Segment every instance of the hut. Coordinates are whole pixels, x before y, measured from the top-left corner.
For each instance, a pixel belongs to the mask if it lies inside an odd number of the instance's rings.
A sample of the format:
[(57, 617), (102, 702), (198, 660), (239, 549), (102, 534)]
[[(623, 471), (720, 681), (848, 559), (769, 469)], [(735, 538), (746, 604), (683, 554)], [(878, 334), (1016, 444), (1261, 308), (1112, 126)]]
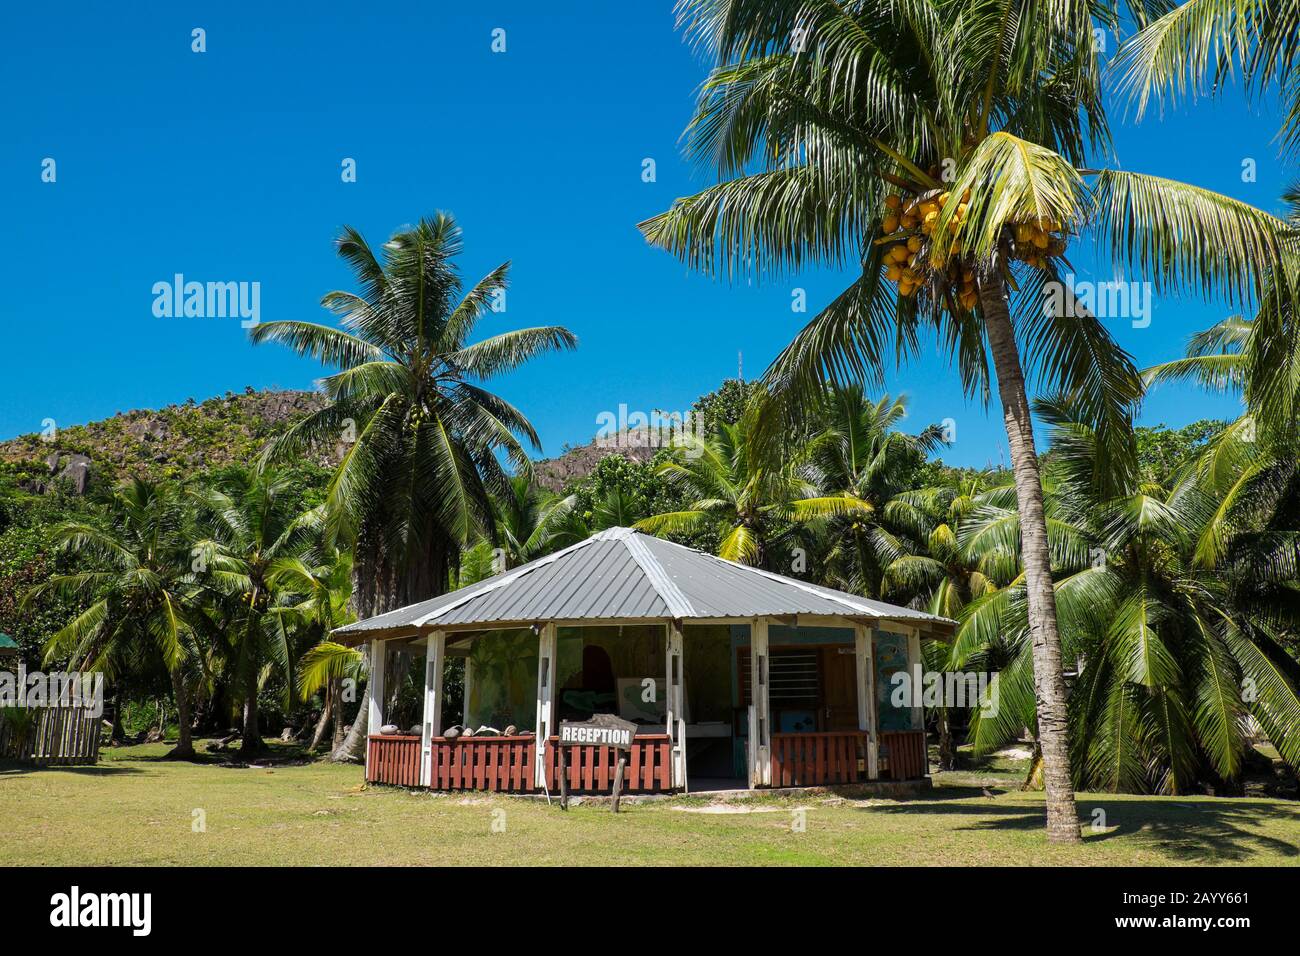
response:
[[(610, 713), (637, 726), (626, 769), (628, 793), (816, 786), (920, 779), (928, 775), (922, 708), (895, 704), (891, 677), (920, 667), (922, 637), (951, 635), (953, 621), (726, 560), (627, 528), (612, 528), (570, 547), (451, 593), (354, 623), (334, 632), (342, 643), (369, 646), (371, 688), (366, 773), (369, 781), (446, 790), (540, 791), (557, 789), (559, 724)], [(383, 734), (386, 660), (399, 650), (425, 659), (421, 732)], [(615, 756), (606, 746), (567, 747), (566, 782), (574, 792), (609, 792)], [(463, 659), (463, 708), (454, 716), (444, 712), (444, 663)]]

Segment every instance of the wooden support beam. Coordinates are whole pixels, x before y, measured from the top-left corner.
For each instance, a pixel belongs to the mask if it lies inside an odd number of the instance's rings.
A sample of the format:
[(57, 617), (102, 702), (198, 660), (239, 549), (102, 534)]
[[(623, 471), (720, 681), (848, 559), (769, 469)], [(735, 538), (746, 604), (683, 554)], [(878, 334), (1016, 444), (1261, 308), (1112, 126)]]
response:
[(857, 704), (859, 729), (868, 732), (867, 755), (867, 770), (869, 779), (878, 779), (878, 733), (875, 700), (875, 686), (873, 645), (874, 629), (860, 622), (855, 627), (855, 658), (858, 698)]
[[(369, 671), (368, 686), (369, 691), (368, 734), (378, 734), (384, 723), (383, 717), (387, 655), (386, 642), (372, 639), (369, 643), (368, 654)], [(370, 746), (367, 740), (366, 751), (366, 771), (368, 780), (370, 771)]]
[(474, 682), (474, 671), (473, 660), (467, 653), (465, 657), (462, 687), (463, 702), (462, 707), (462, 726), (468, 726), (470, 722), (470, 711), (471, 693)]
[(683, 655), (684, 645), (681, 621), (674, 621), (666, 628), (666, 730), (670, 739), (670, 780), (672, 788), (685, 789), (687, 785), (685, 751), (686, 743), (684, 695)]
[(536, 742), (535, 777), (537, 787), (545, 787), (546, 765), (546, 744), (549, 737), (555, 732), (556, 670), (558, 652), (557, 627), (553, 622), (541, 626), (539, 637), (538, 681), (535, 724)]
[(913, 703), (912, 710), (912, 729), (924, 729), (924, 722), (923, 695), (922, 690), (923, 682), (915, 677), (923, 677), (924, 663), (921, 653), (920, 630), (915, 627), (907, 627), (908, 641), (908, 672), (913, 677), (912, 696)]
[(771, 786), (771, 742), (769, 680), (768, 619), (756, 618), (751, 625), (750, 665), (751, 669), (752, 717), (750, 723), (751, 787)]
[(432, 778), (432, 738), (442, 735), (441, 714), (443, 698), (443, 684), (446, 636), (443, 631), (433, 631), (426, 638), (426, 656), (420, 780), (421, 786), (430, 786)]

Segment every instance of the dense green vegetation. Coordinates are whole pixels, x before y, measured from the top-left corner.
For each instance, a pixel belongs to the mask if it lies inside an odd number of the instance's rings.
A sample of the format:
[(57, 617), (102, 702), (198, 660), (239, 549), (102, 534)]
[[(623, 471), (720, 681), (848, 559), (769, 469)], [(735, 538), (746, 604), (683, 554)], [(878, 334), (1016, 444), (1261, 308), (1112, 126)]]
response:
[[(329, 367), (322, 394), (261, 413), (256, 392), (60, 431), (59, 454), (94, 453), (91, 493), (74, 495), (42, 435), (4, 444), (0, 457), (0, 629), (17, 637), (28, 664), (101, 669), (111, 677), (120, 729), (176, 726), (176, 756), (193, 757), (192, 734), (237, 728), (246, 757), (286, 725), (343, 760), (356, 754), (366, 728), (365, 655), (327, 640), (330, 629), (516, 567), (613, 525), (630, 525), (774, 571), (943, 614), (960, 622), (952, 644), (925, 647), (931, 667), (996, 671), (997, 714), (932, 713), (943, 767), (955, 761), (954, 727), (969, 715), (969, 739), (981, 754), (1028, 733), (1034, 747), (1025, 775), (1045, 787), (1050, 836), (1063, 843), (1079, 840), (1073, 789), (1170, 794), (1239, 791), (1263, 735), (1292, 770), (1300, 765), (1300, 322), (1300, 197), (1282, 218), (1191, 186), (1116, 168), (1096, 48), (1077, 41), (1116, 11), (1070, 0), (1013, 11), (1006, 3), (807, 4), (774, 0), (682, 0), (682, 24), (716, 61), (687, 134), (688, 151), (722, 180), (641, 225), (650, 242), (711, 275), (781, 274), (812, 263), (846, 268), (849, 286), (810, 321), (759, 382), (729, 381), (694, 402), (699, 421), (647, 461), (612, 454), (556, 492), (534, 480), (532, 424), (486, 386), (538, 355), (577, 346), (563, 326), (520, 329), (472, 342), (475, 328), (506, 290), (508, 262), (466, 289), (456, 265), (463, 239), (452, 217), (438, 213), (376, 248), (347, 228), (337, 243), (358, 288), (324, 296), (341, 327), (278, 321), (255, 327), (253, 341), (284, 345)], [(1096, 315), (1060, 294), (1069, 245), (1090, 242), (1161, 289), (1194, 288), (1248, 310), (1195, 337), (1184, 354), (1141, 374)], [(1249, 86), (1295, 80), (1289, 29), (1213, 0), (1197, 0), (1148, 24), (1146, 4), (1130, 5), (1141, 31), (1119, 57), (1137, 98), (1183, 92), (1180, 50), (1196, 78), (1216, 37), (1241, 61)], [(1009, 469), (949, 469), (938, 424), (906, 421), (906, 398), (882, 394), (887, 361), (914, 359), (933, 340), (974, 399), (1001, 401), (1011, 456)], [(1242, 396), (1242, 415), (1173, 429), (1133, 427), (1146, 389), (1182, 380)], [(389, 711), (401, 719), (417, 714), (416, 681), (397, 664)], [(1295, 111), (1282, 124), (1289, 148), (1298, 141)]]

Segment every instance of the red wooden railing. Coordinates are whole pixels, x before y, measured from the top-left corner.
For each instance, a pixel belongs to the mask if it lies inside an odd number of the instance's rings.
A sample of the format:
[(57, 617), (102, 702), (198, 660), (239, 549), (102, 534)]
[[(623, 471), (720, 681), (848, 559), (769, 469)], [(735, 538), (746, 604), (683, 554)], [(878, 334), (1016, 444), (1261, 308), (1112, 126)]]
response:
[[(771, 754), (772, 767), (771, 787), (819, 786), (863, 782), (868, 781), (867, 760), (868, 733), (861, 731), (773, 734)], [(880, 776), (885, 779), (907, 780), (924, 778), (929, 770), (924, 731), (885, 731), (880, 734)]]
[(482, 790), (498, 792), (530, 792), (536, 789), (534, 772), (536, 738), (532, 735), (464, 737), (451, 740), (436, 737), (432, 742), (431, 788), (437, 790)]
[(399, 735), (369, 735), (369, 759), (367, 763), (367, 781), (403, 786), (420, 786), (420, 766), (421, 738), (417, 736)]
[(864, 731), (835, 731), (812, 733), (772, 733), (771, 750), (771, 787), (800, 787), (861, 782), (868, 779), (867, 760), (869, 734)]
[(881, 776), (896, 780), (920, 779), (928, 774), (928, 757), (924, 731), (918, 730), (909, 731), (881, 731), (880, 736), (880, 748)]
[[(667, 734), (637, 734), (630, 749), (624, 776), (624, 792), (633, 793), (666, 792), (672, 789), (670, 768), (671, 742)], [(613, 748), (597, 746), (568, 746), (566, 752), (569, 790), (573, 792), (602, 793), (611, 792), (618, 755)], [(559, 786), (557, 738), (550, 737), (546, 750), (546, 771), (548, 786), (553, 793)]]
[[(431, 788), (437, 790), (478, 790), (498, 792), (534, 792), (540, 789), (535, 783), (535, 737), (531, 736), (435, 738), (431, 741)], [(367, 782), (419, 787), (421, 738), (412, 735), (369, 736), (370, 757), (367, 773)], [(667, 734), (637, 735), (628, 756), (624, 779), (624, 793), (666, 792), (671, 790), (671, 744)], [(596, 746), (574, 746), (566, 748), (569, 790), (576, 793), (611, 793), (618, 754), (612, 748)], [(547, 784), (553, 793), (560, 788), (556, 737), (548, 740), (545, 763)]]

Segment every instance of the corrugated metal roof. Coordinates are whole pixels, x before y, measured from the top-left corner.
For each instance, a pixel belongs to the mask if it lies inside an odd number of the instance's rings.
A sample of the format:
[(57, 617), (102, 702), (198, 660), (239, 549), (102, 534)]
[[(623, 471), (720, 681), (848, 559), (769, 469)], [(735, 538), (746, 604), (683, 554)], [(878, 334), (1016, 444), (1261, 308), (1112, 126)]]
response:
[(362, 640), (371, 632), (430, 630), (439, 626), (494, 625), (554, 621), (706, 619), (801, 615), (841, 616), (950, 625), (944, 618), (810, 584), (714, 556), (626, 528), (613, 528), (555, 553), (454, 592), (352, 624), (334, 632), (344, 639)]

